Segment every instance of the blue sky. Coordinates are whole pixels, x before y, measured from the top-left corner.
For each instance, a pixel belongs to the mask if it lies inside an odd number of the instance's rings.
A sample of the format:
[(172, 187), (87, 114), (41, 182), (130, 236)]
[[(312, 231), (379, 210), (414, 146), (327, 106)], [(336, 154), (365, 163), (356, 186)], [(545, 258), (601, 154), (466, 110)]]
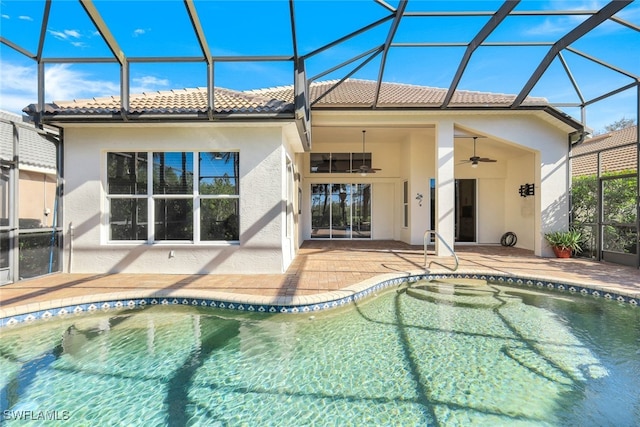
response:
[[(213, 56), (289, 56), (293, 54), (288, 2), (284, 0), (260, 1), (218, 1), (194, 0)], [(95, 1), (96, 7), (127, 57), (199, 56), (200, 50), (182, 1)], [(298, 53), (305, 55), (389, 14), (388, 10), (372, 0), (323, 1), (303, 0), (295, 3), (297, 42)], [(517, 94), (550, 47), (512, 47), (481, 47), (474, 54), (459, 85), (459, 89)], [(113, 57), (78, 1), (53, 0), (43, 52), (45, 58), (71, 57), (76, 58)], [(393, 47), (389, 53), (383, 81), (449, 88), (465, 47)], [(115, 64), (57, 64), (46, 65), (46, 102), (119, 95), (119, 67)], [(574, 43), (572, 47), (635, 75), (640, 75), (640, 32), (614, 22), (607, 22)], [(36, 62), (1, 43), (0, 48), (0, 109), (16, 112), (37, 100)], [(393, 43), (469, 42), (485, 23), (488, 17), (443, 18), (404, 17)], [(130, 71), (131, 93), (207, 86), (205, 63), (132, 63)], [(215, 66), (215, 86), (243, 90), (292, 84), (293, 65), (289, 62), (220, 62)], [(487, 40), (491, 42), (554, 42), (584, 20), (586, 16), (509, 17)], [(1, 0), (0, 34), (6, 39), (35, 54), (44, 8), (43, 0)], [(631, 78), (596, 64), (574, 53), (565, 52), (564, 57), (585, 99), (589, 100), (632, 82)], [(307, 59), (307, 77), (316, 76), (383, 43), (389, 28), (389, 22)], [(637, 118), (637, 89), (631, 89), (587, 108), (587, 124), (597, 131), (620, 118)], [(560, 61), (556, 59), (529, 95), (546, 97), (552, 103), (578, 102), (579, 98)], [(495, 11), (502, 1), (420, 1), (410, 0), (406, 11)], [(522, 1), (514, 10), (598, 10), (606, 1), (554, 0), (550, 1)], [(380, 55), (356, 73), (352, 78), (377, 79), (380, 64)], [(635, 2), (616, 16), (640, 27), (640, 2)], [(318, 80), (339, 79), (359, 64), (362, 59), (324, 76)], [(566, 112), (579, 118), (578, 109), (564, 108)], [(396, 7), (398, 0), (386, 2)]]

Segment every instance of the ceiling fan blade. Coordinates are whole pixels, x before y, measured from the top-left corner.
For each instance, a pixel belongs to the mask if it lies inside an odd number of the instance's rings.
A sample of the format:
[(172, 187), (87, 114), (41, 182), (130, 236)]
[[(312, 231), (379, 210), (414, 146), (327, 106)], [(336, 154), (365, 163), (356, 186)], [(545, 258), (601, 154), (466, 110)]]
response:
[(382, 169), (377, 168), (373, 168), (365, 164), (365, 140), (366, 130), (362, 130), (362, 147), (363, 145), (362, 160), (363, 164), (357, 169), (353, 169), (348, 172), (358, 172), (362, 174), (373, 173), (377, 172), (375, 171), (379, 171)]
[(478, 158), (477, 161), (484, 162), (496, 162), (498, 161), (493, 159), (487, 158)]

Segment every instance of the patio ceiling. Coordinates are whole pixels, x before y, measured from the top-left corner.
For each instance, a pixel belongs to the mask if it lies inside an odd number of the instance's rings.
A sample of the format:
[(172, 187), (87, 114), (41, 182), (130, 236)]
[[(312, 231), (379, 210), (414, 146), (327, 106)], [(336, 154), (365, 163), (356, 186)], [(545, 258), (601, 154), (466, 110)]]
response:
[[(36, 62), (38, 81), (37, 111), (44, 112), (46, 87), (45, 67), (54, 64), (92, 64), (108, 66), (119, 71), (120, 108), (123, 121), (129, 111), (131, 67), (199, 65), (203, 69), (201, 79), (207, 89), (209, 119), (224, 119), (215, 115), (214, 86), (243, 90), (257, 88), (235, 88), (225, 82), (223, 71), (237, 64), (261, 66), (252, 77), (284, 74), (288, 76), (277, 84), (294, 86), (296, 114), (302, 134), (310, 127), (310, 110), (317, 101), (349, 78), (363, 78), (376, 81), (377, 89), (369, 109), (378, 109), (381, 83), (388, 80), (445, 88), (447, 92), (440, 109), (453, 109), (451, 102), (454, 92), (465, 84), (470, 75), (493, 76), (499, 80), (502, 73), (518, 74), (516, 86), (506, 86), (499, 92), (516, 94), (510, 109), (520, 109), (526, 97), (532, 95), (545, 97), (556, 108), (575, 108), (582, 112), (589, 105), (628, 90), (640, 91), (640, 24), (622, 18), (625, 9), (634, 7), (631, 0), (613, 0), (594, 10), (583, 9), (579, 2), (531, 2), (515, 0), (463, 3), (469, 10), (452, 9), (452, 2), (406, 0), (392, 1), (381, 0), (336, 2), (286, 0), (267, 2), (178, 0), (167, 2), (123, 2), (80, 0), (76, 2), (45, 0), (41, 2), (22, 2), (31, 9), (42, 5), (38, 31), (26, 34), (3, 28), (0, 43)], [(55, 30), (65, 23), (66, 8), (80, 8), (103, 42), (100, 50), (73, 50), (55, 43)], [(127, 22), (129, 28), (143, 28), (149, 24), (147, 16), (150, 6), (163, 13), (162, 30), (190, 34), (192, 42), (188, 49), (131, 39), (115, 23)], [(593, 91), (594, 81), (583, 82), (576, 75), (576, 68), (594, 67), (606, 73), (597, 83), (599, 90)], [(572, 101), (558, 100), (554, 89), (546, 89), (540, 81), (562, 79)], [(309, 83), (330, 79), (336, 83), (316, 99), (309, 99)], [(612, 25), (631, 34), (636, 42), (629, 45), (620, 44)], [(433, 58), (433, 68), (413, 70), (412, 58)], [(482, 68), (473, 60), (478, 57), (496, 57), (494, 69)], [(244, 46), (235, 43), (239, 33), (251, 33), (252, 43)], [(521, 32), (513, 29), (546, 25), (550, 28), (547, 32)], [(534, 59), (532, 68), (521, 67), (522, 58)], [(264, 22), (266, 9), (274, 21)], [(369, 47), (359, 51), (363, 38)], [(559, 33), (553, 30), (554, 25), (566, 29)]]

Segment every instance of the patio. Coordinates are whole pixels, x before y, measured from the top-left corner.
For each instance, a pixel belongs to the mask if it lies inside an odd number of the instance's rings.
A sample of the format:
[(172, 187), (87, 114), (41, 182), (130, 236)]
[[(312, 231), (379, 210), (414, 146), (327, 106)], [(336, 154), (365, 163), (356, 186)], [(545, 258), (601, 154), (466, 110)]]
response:
[[(100, 301), (160, 295), (193, 298), (208, 298), (247, 303), (305, 303), (318, 302), (373, 285), (385, 279), (424, 272), (424, 254), (422, 246), (412, 246), (396, 241), (319, 241), (305, 241), (292, 265), (284, 274), (264, 275), (191, 275), (119, 274), (90, 275), (86, 274), (56, 274), (18, 282), (0, 287), (0, 318), (59, 307)], [(640, 297), (640, 272), (635, 268), (578, 258), (562, 259), (535, 257), (532, 252), (511, 247), (470, 245), (455, 247), (461, 263), (456, 273), (469, 274), (496, 274), (527, 278), (546, 279), (569, 283), (636, 298)], [(436, 261), (453, 266), (453, 257), (440, 258), (429, 255), (428, 261)], [(436, 265), (430, 272), (449, 272)]]

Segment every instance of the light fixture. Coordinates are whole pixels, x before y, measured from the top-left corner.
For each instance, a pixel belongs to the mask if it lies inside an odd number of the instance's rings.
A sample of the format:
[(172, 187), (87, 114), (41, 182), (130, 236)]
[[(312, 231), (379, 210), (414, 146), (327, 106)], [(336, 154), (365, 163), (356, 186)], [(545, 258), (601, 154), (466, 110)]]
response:
[(366, 177), (367, 175), (367, 168), (365, 164), (365, 138), (366, 130), (362, 130), (362, 141), (363, 147), (362, 160), (362, 164), (360, 168), (360, 176), (362, 177)]
[(221, 160), (222, 158), (222, 156), (220, 152), (216, 152), (215, 154), (214, 152), (214, 159), (217, 160)]
[(478, 167), (478, 163), (477, 161), (473, 161), (471, 164), (472, 169), (473, 168), (477, 168)]
[(365, 155), (366, 154), (365, 149), (365, 140), (366, 130), (362, 130), (362, 144), (363, 148), (362, 155), (362, 163), (360, 167), (356, 169), (351, 169), (347, 171), (351, 173), (359, 172), (361, 177), (366, 177), (368, 173), (374, 173), (381, 170), (381, 169), (371, 167), (366, 164)]
[(519, 187), (519, 193), (521, 197), (524, 197), (531, 196), (535, 195), (535, 186), (533, 183), (529, 184), (530, 183), (525, 183)]

